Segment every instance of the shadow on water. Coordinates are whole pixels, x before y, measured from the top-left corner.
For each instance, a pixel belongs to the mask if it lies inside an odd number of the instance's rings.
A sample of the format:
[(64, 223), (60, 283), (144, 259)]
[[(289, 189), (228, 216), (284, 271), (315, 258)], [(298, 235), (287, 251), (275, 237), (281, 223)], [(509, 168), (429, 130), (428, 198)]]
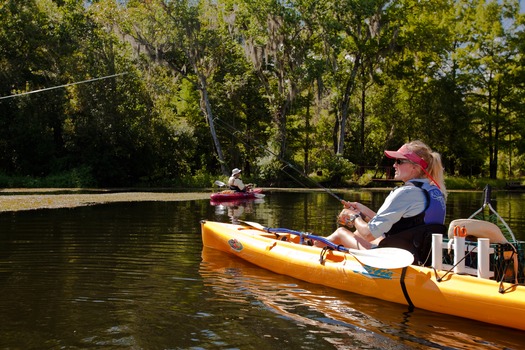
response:
[[(207, 200), (180, 202), (147, 202), (117, 203), (69, 209), (40, 210), (0, 214), (0, 349), (84, 349), (88, 348), (119, 349), (222, 349), (226, 348), (249, 349), (408, 349), (525, 348), (521, 332), (420, 310), (410, 313), (402, 306), (310, 284), (266, 271), (218, 252), (202, 249), (199, 221), (203, 219), (229, 222), (233, 219), (256, 221), (270, 227), (286, 227), (320, 233), (328, 233), (335, 228), (335, 218), (341, 205), (325, 193), (270, 193), (262, 200), (233, 205), (213, 205)], [(523, 197), (498, 193), (497, 209), (516, 233), (524, 230)], [(449, 208), (455, 219), (479, 209), (479, 193), (449, 196)], [(377, 208), (387, 194), (383, 192), (350, 192), (341, 194), (348, 200), (361, 200), (371, 207)]]

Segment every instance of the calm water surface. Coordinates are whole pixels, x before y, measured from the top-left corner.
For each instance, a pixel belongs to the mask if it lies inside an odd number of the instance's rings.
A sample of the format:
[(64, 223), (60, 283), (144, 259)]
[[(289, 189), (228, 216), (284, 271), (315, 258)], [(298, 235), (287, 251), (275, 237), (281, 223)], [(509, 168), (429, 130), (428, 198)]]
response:
[[(419, 310), (411, 313), (403, 306), (303, 282), (266, 271), (216, 251), (202, 248), (199, 221), (205, 219), (228, 222), (231, 215), (273, 227), (287, 227), (321, 234), (333, 231), (340, 203), (324, 192), (303, 193), (271, 192), (263, 200), (232, 207), (211, 205), (209, 201), (117, 203), (70, 209), (41, 210), (0, 214), (0, 349), (385, 349), (525, 349), (525, 333), (472, 321)], [(495, 209), (505, 219), (520, 240), (525, 232), (525, 193), (494, 192), (493, 196)], [(481, 192), (455, 192), (449, 195), (447, 224), (452, 218), (467, 217), (481, 207)], [(381, 204), (387, 191), (343, 192), (337, 194), (349, 200), (359, 200), (375, 209)]]

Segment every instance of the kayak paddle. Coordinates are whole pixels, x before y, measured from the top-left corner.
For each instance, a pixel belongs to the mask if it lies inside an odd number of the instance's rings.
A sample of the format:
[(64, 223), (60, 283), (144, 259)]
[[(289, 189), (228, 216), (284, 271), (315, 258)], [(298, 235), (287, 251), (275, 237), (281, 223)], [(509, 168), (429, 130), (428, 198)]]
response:
[(413, 254), (406, 250), (398, 248), (387, 247), (383, 248), (376, 248), (368, 250), (362, 250), (349, 248), (339, 245), (339, 246), (323, 237), (318, 236), (307, 233), (292, 230), (284, 228), (269, 228), (255, 222), (239, 220), (242, 223), (259, 230), (274, 233), (287, 233), (306, 237), (310, 239), (319, 241), (336, 250), (348, 253), (356, 258), (361, 264), (377, 268), (386, 269), (392, 269), (403, 268), (412, 264), (414, 260)]
[(224, 182), (217, 180), (214, 182), (217, 186), (222, 187), (226, 186), (226, 184)]

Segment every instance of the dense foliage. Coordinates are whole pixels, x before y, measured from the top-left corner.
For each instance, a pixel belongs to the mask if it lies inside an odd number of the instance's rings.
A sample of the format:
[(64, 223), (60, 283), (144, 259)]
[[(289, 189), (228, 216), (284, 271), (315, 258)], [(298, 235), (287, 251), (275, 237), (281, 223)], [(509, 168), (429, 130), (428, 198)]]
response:
[(319, 0), (226, 0), (218, 1), (158, 0), (100, 1), (68, 0), (5, 0), (0, 6), (0, 174), (6, 177), (54, 178), (67, 177), (70, 186), (209, 185), (215, 175), (227, 175), (231, 167), (243, 168), (245, 176), (269, 185), (304, 181), (303, 173), (333, 184), (356, 179), (367, 172), (369, 177), (385, 176), (391, 163), (383, 157), (382, 149), (395, 149), (408, 140), (421, 139), (441, 153), (448, 175), (499, 178), (520, 177), (525, 169), (524, 67), (525, 39), (524, 20), (518, 0), (487, 1), (483, 0)]

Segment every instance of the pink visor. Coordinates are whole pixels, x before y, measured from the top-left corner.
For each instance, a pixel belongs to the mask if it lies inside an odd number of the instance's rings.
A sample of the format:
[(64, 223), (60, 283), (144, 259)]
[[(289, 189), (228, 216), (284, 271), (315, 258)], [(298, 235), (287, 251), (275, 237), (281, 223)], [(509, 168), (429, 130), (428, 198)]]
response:
[(401, 148), (396, 151), (384, 151), (385, 155), (390, 158), (397, 159), (407, 159), (414, 163), (419, 165), (425, 170), (428, 166), (427, 162), (415, 153), (409, 150), (407, 146), (403, 145)]

